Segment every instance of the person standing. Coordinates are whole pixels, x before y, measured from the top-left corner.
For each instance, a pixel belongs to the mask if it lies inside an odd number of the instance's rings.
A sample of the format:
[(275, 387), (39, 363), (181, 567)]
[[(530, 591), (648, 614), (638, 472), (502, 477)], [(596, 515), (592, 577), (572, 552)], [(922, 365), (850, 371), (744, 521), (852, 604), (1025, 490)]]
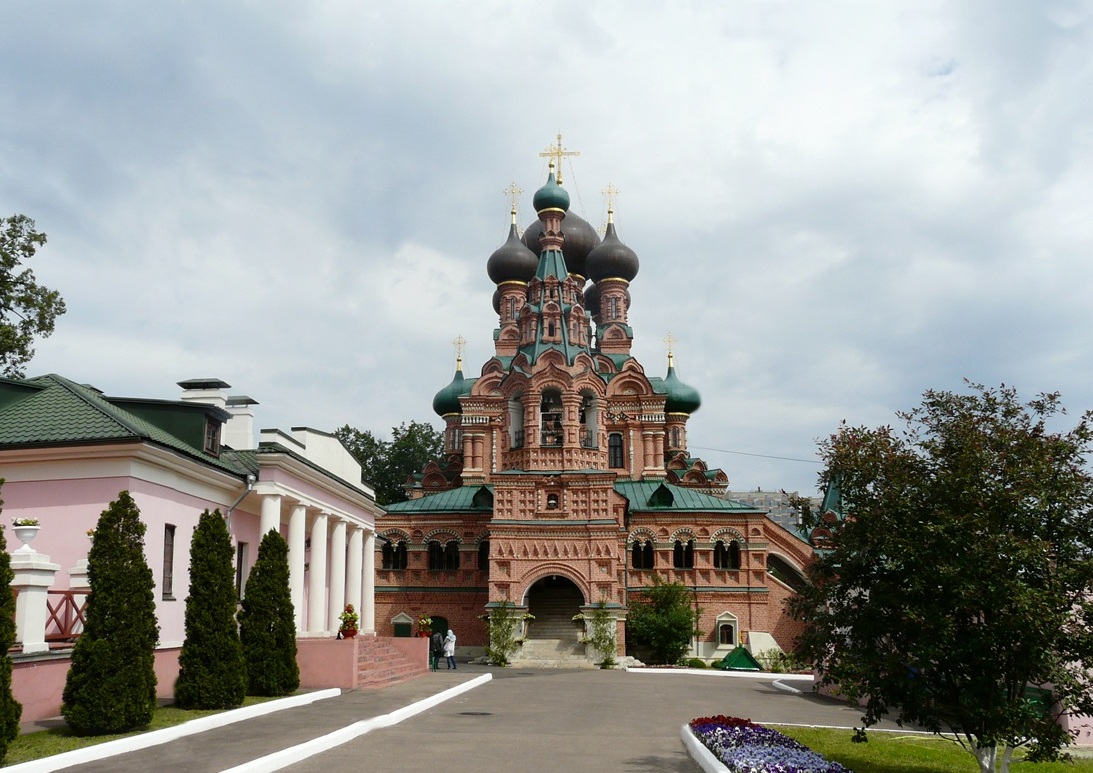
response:
[(446, 636), (444, 637), (443, 652), (446, 658), (447, 666), (449, 670), (453, 670), (457, 668), (454, 656), (455, 652), (456, 636), (452, 630), (448, 629)]
[(437, 671), (439, 660), (444, 652), (444, 635), (439, 630), (433, 632), (430, 638), (430, 663), (432, 671)]

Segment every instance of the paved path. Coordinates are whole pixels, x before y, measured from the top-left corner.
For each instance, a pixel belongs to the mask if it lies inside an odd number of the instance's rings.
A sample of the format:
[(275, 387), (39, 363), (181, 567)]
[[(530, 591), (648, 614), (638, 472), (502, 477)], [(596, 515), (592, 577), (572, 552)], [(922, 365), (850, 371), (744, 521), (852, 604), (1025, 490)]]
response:
[[(526, 670), (460, 666), (459, 671), (441, 671), (386, 689), (359, 691), (220, 728), (144, 750), (70, 768), (83, 772), (146, 773), (151, 770), (219, 773), (367, 719), (389, 713), (488, 672), (494, 679), (390, 727), (378, 729), (284, 769), (293, 773), (330, 773), (334, 771), (442, 771), (449, 773), (652, 771), (699, 773), (700, 769), (686, 754), (679, 739), (680, 726), (696, 716), (727, 713), (761, 722), (853, 726), (860, 714), (837, 701), (776, 689), (775, 676), (743, 677), (720, 674), (643, 673), (593, 670)], [(251, 769), (270, 770), (273, 764), (260, 762)]]

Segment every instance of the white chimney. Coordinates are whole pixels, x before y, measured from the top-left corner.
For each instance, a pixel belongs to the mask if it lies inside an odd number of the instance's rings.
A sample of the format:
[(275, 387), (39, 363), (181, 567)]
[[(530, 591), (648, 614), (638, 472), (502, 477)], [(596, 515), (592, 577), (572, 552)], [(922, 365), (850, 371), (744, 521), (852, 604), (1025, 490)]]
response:
[(235, 450), (247, 450), (255, 448), (254, 439), (254, 419), (255, 413), (252, 406), (259, 404), (256, 400), (244, 395), (227, 397), (226, 408), (231, 417), (224, 427), (222, 435), (223, 444)]

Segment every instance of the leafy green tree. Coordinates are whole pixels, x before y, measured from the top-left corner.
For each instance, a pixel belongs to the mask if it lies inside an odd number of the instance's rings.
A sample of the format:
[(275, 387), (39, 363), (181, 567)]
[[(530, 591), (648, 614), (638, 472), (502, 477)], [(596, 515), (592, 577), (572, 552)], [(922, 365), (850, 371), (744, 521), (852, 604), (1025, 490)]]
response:
[(616, 619), (609, 609), (606, 598), (601, 598), (590, 615), (582, 615), (578, 618), (585, 618), (589, 621), (587, 641), (600, 656), (601, 660), (599, 664), (602, 669), (609, 669), (614, 667), (618, 664), (615, 657), (617, 649), (617, 626)]
[(299, 671), (297, 657), (295, 618), (289, 583), (288, 544), (276, 530), (271, 529), (261, 540), (256, 561), (249, 576), (241, 609), (239, 613), (240, 633), (248, 675), (248, 694), (262, 696), (283, 696), (295, 692), (299, 686)]
[[(887, 712), (935, 732), (951, 731), (976, 758), (982, 771), (1007, 771), (1015, 747), (1028, 744), (1034, 758), (1053, 758), (1068, 739), (1056, 720), (1059, 711), (1093, 712), (1093, 610), (1089, 590), (1093, 581), (1093, 481), (1087, 465), (1093, 436), (1088, 412), (1068, 432), (1052, 431), (1063, 413), (1058, 394), (1045, 394), (1023, 405), (1012, 388), (989, 389), (970, 383), (970, 395), (928, 390), (920, 407), (898, 415), (905, 425), (902, 431), (843, 426), (819, 446), (826, 465), (820, 482), (839, 491), (843, 518), (823, 521), (832, 538), (808, 570), (808, 583), (789, 607), (807, 625), (797, 651), (815, 663), (822, 681), (865, 706), (858, 739)], [(819, 526), (823, 513), (808, 513), (808, 527)]]
[[(19, 723), (22, 712), (22, 705), (14, 697), (12, 689), (12, 659), (8, 653), (15, 642), (15, 600), (10, 586), (14, 578), (3, 528), (0, 528), (0, 654), (0, 715), (0, 761), (4, 760), (9, 745), (19, 734)], [(5, 482), (0, 477), (0, 486)], [(0, 499), (0, 507), (4, 503)]]
[(193, 535), (190, 552), (190, 586), (185, 609), (185, 639), (179, 656), (180, 672), (175, 687), (176, 702), (183, 707), (203, 709), (227, 709), (242, 705), (247, 689), (247, 671), (236, 619), (237, 598), (233, 562), (234, 552), (226, 523), (219, 510), (211, 513), (207, 510), (202, 513)]
[(154, 578), (145, 558), (144, 537), (146, 526), (141, 520), (139, 509), (128, 491), (122, 491), (102, 514), (95, 529), (88, 559), (89, 594), (87, 600), (84, 631), (74, 647), (63, 695), (62, 714), (71, 729), (79, 736), (124, 732), (149, 724), (156, 705), (156, 677), (154, 667), (154, 654), (158, 639), (154, 594)]
[(667, 583), (654, 574), (653, 585), (642, 589), (645, 600), (632, 603), (627, 621), (628, 639), (634, 643), (648, 647), (656, 664), (676, 665), (690, 648), (692, 639), (696, 634), (699, 611), (696, 607), (691, 591), (681, 583)]
[(529, 613), (518, 612), (510, 602), (506, 600), (498, 603), (488, 614), (488, 641), (485, 650), (489, 662), (494, 665), (503, 667), (508, 665), (512, 656), (521, 646), (522, 641), (518, 636), (518, 627), (522, 630), (524, 620), (534, 619)]
[(38, 284), (32, 270), (20, 267), (34, 256), (37, 249), (46, 243), (46, 235), (36, 231), (34, 221), (23, 215), (16, 214), (6, 218), (0, 218), (0, 374), (11, 377), (22, 377), (24, 366), (34, 355), (33, 341), (36, 336), (47, 337), (53, 332), (56, 318), (65, 312), (65, 304), (59, 293)]
[(380, 440), (367, 430), (359, 430), (346, 425), (335, 431), (335, 436), (339, 438), (362, 467), (362, 479), (375, 490), (377, 503), (383, 505), (407, 500), (404, 484), (411, 475), (421, 471), (427, 463), (440, 458), (444, 449), (444, 435), (428, 423), (412, 421), (392, 428), (392, 441)]

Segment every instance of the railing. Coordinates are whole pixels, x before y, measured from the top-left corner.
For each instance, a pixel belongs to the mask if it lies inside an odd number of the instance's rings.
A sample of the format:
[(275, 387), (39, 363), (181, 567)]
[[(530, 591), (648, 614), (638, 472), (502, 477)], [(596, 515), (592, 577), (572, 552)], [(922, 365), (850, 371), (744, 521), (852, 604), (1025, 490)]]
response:
[(73, 641), (81, 636), (86, 620), (85, 615), (89, 590), (49, 590), (47, 597), (47, 613), (45, 641)]

